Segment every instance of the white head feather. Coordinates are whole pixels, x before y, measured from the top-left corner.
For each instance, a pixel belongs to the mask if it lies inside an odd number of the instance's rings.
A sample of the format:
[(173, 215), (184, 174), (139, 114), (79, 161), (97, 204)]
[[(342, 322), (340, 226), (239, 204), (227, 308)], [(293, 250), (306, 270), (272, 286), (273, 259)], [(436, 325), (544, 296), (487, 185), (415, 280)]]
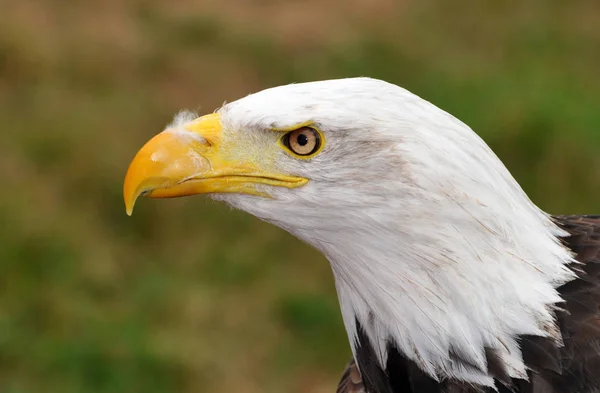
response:
[(215, 197), (287, 230), (320, 250), (331, 262), (347, 331), (354, 350), (357, 336), (355, 321), (360, 322), (378, 353), (380, 363), (385, 364), (387, 342), (393, 341), (402, 353), (436, 379), (451, 377), (484, 385), (494, 385), (489, 373), (465, 368), (451, 358), (451, 352), (487, 371), (484, 347), (496, 350), (513, 377), (528, 378), (517, 340), (520, 334), (547, 336), (561, 340), (555, 325), (553, 309), (561, 299), (555, 288), (574, 277), (567, 265), (574, 260), (557, 238), (567, 235), (531, 202), (495, 154), (468, 126), (426, 101), (397, 86), (373, 79), (355, 78), (283, 86), (261, 91), (220, 108), (225, 133), (257, 142), (272, 127), (282, 128), (311, 121), (322, 131), (327, 142), (321, 154), (309, 160), (299, 160), (281, 151), (272, 165), (281, 173), (307, 177), (310, 183), (298, 189), (268, 188), (273, 199), (230, 194)]

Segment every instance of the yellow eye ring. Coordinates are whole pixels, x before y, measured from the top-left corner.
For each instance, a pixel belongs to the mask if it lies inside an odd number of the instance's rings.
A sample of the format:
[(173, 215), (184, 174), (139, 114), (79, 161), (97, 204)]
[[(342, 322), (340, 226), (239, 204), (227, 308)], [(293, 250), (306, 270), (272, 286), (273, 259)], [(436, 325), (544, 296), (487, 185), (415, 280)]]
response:
[(281, 144), (294, 155), (300, 158), (309, 158), (317, 154), (321, 149), (323, 145), (323, 139), (321, 133), (315, 129), (310, 127), (302, 127), (284, 134), (281, 139)]

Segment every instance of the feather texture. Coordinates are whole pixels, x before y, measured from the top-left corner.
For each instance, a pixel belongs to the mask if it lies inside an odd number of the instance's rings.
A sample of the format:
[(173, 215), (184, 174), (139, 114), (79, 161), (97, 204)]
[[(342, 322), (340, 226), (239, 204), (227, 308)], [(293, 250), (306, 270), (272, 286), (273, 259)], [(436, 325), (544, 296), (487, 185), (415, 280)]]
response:
[[(576, 254), (578, 278), (559, 287), (558, 291), (565, 300), (564, 308), (556, 311), (563, 340), (561, 346), (551, 339), (535, 336), (521, 338), (523, 356), (528, 369), (528, 380), (507, 380), (506, 375), (498, 367), (493, 355), (488, 356), (488, 367), (496, 380), (496, 391), (504, 393), (594, 393), (600, 390), (600, 216), (559, 216), (554, 218), (555, 222), (570, 234), (562, 238), (564, 245)], [(452, 379), (438, 382), (430, 379), (429, 383), (431, 387), (415, 386), (413, 380), (427, 378), (406, 359), (396, 362), (388, 362), (385, 368), (361, 367), (369, 350), (361, 349), (355, 356), (363, 376), (361, 379), (354, 379), (355, 383), (365, 383), (365, 393), (430, 392), (462, 393), (493, 392), (494, 388), (477, 388)], [(341, 383), (337, 393), (350, 393), (352, 390), (344, 390), (346, 384)], [(348, 364), (347, 369), (357, 369), (354, 359)], [(363, 337), (361, 346), (369, 346), (368, 342)], [(374, 378), (384, 379), (376, 384), (371, 382)], [(401, 380), (390, 386), (392, 381)]]

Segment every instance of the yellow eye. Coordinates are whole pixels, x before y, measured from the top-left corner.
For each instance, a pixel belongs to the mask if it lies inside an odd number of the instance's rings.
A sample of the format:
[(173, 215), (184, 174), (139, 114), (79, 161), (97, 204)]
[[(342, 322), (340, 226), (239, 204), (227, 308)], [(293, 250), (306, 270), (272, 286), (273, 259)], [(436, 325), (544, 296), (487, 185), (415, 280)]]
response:
[(292, 131), (284, 135), (282, 139), (283, 145), (299, 156), (308, 156), (318, 151), (321, 145), (321, 139), (319, 133), (311, 127), (303, 127), (302, 128)]

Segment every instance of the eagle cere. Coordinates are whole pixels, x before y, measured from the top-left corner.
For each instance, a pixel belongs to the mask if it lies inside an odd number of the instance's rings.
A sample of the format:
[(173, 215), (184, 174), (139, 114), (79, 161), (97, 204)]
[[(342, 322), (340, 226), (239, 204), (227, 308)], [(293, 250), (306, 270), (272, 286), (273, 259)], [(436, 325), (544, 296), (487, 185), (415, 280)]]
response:
[(343, 318), (353, 353), (337, 392), (395, 393), (400, 392), (556, 392), (567, 393), (600, 391), (600, 310), (600, 217), (551, 216), (535, 206), (491, 149), (468, 126), (428, 102), (398, 86), (370, 78), (352, 78), (280, 86), (252, 94), (201, 118), (183, 111), (168, 128), (151, 139), (134, 157), (124, 181), (124, 199), (129, 215), (139, 195), (155, 198), (205, 194), (282, 228), (321, 251), (331, 263)]

